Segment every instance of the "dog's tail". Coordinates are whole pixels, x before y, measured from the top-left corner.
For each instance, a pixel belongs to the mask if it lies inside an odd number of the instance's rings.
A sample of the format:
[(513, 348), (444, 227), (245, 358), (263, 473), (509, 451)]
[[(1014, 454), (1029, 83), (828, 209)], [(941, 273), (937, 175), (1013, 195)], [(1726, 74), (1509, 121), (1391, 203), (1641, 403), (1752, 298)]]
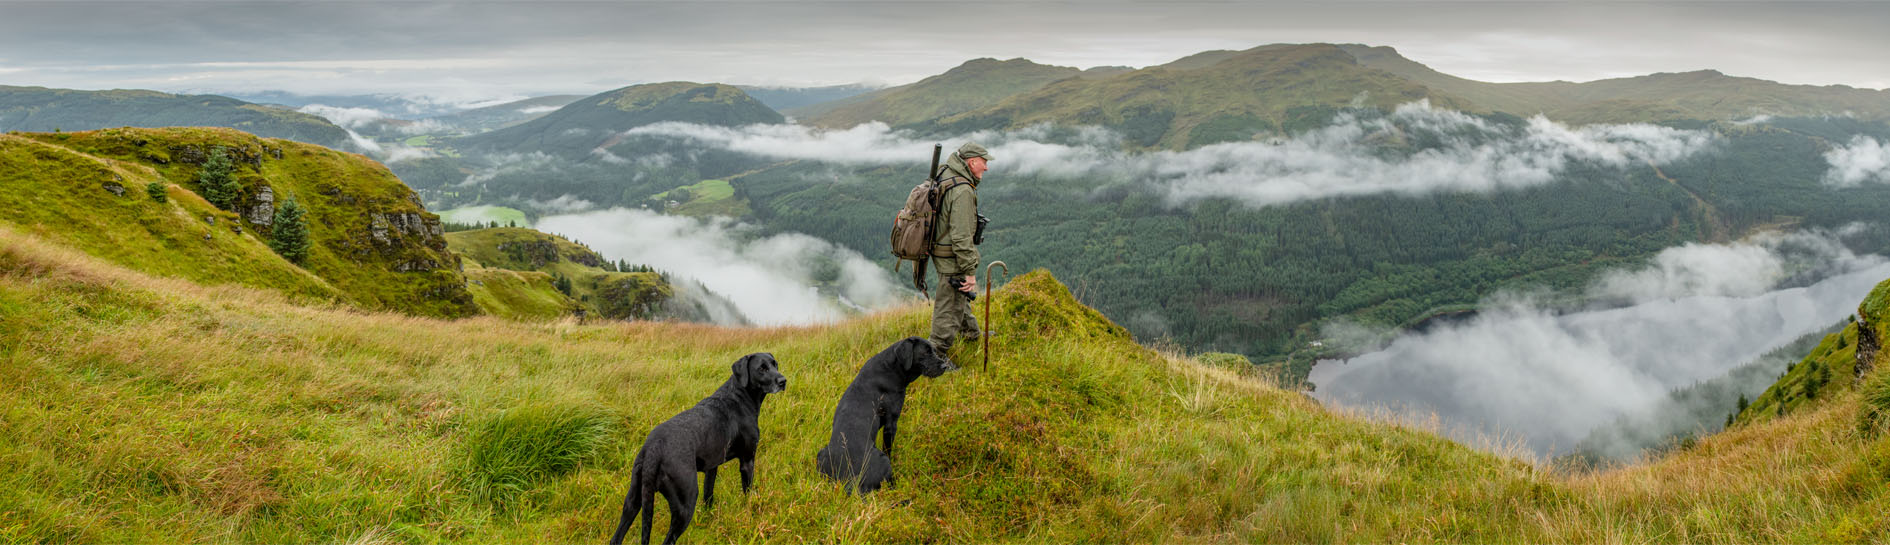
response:
[[(611, 545), (622, 545), (624, 539), (634, 520), (640, 511), (646, 511), (651, 500), (650, 494), (644, 490), (646, 484), (650, 484), (643, 479), (643, 456), (641, 451), (633, 463), (631, 483), (623, 505), (619, 523), (609, 543)], [(650, 523), (646, 516), (645, 527)]]

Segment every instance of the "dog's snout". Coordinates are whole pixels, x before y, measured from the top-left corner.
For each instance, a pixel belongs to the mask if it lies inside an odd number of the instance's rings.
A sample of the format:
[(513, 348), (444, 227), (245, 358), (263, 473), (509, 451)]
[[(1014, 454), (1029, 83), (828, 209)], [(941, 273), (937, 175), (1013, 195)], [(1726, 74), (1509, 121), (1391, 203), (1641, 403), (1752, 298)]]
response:
[(788, 385), (788, 380), (784, 377), (780, 377), (782, 378), (777, 379), (777, 385), (780, 390), (785, 390)]

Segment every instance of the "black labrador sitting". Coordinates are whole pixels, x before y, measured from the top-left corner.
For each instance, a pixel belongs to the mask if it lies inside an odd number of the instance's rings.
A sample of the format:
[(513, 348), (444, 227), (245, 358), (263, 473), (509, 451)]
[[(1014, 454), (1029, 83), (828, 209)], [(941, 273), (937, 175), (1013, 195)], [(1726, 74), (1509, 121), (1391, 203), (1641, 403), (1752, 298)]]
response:
[[(831, 440), (816, 456), (818, 470), (833, 480), (853, 482), (857, 478), (857, 489), (862, 493), (868, 493), (892, 482), (890, 457), (908, 385), (922, 376), (934, 378), (957, 368), (940, 356), (929, 341), (920, 337), (911, 337), (896, 343), (869, 359), (843, 394), (835, 411)], [(874, 447), (873, 442), (883, 429), (883, 449)]]
[(739, 458), (743, 492), (747, 494), (752, 484), (759, 433), (757, 422), (761, 404), (767, 395), (785, 390), (787, 381), (771, 354), (759, 353), (745, 356), (732, 365), (733, 376), (713, 393), (693, 407), (658, 425), (650, 432), (634, 461), (630, 489), (624, 501), (620, 520), (610, 543), (620, 545), (638, 513), (642, 516), (642, 544), (649, 544), (655, 493), (662, 493), (670, 506), (670, 525), (664, 544), (674, 544), (693, 519), (697, 497), (696, 472), (704, 473), (702, 500), (706, 508), (712, 508), (718, 466)]

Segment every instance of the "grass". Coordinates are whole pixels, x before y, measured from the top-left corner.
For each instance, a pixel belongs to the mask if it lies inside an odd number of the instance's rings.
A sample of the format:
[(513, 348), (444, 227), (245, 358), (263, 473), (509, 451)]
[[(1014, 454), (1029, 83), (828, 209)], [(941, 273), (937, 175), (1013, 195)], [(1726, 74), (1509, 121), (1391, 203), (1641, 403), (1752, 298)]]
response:
[(763, 405), (757, 487), (745, 497), (736, 478), (721, 479), (717, 508), (698, 516), (688, 542), (1745, 542), (1766, 541), (1879, 542), (1890, 538), (1889, 442), (1857, 433), (1858, 394), (1837, 392), (1784, 417), (1744, 425), (1657, 460), (1599, 473), (1566, 475), (1456, 444), (1427, 431), (1325, 410), (1305, 397), (1183, 356), (1142, 347), (1043, 271), (1022, 275), (996, 292), (992, 367), (916, 382), (907, 402), (895, 464), (899, 486), (858, 498), (816, 473), (811, 456), (827, 440), (833, 404), (863, 360), (897, 339), (923, 331), (930, 313), (919, 303), (829, 326), (738, 329), (679, 323), (514, 322), (485, 316), (454, 321), (301, 305), (276, 292), (146, 275), (76, 251), (38, 235), (0, 226), (0, 538), (34, 542), (599, 542), (613, 529), (633, 455), (652, 426), (692, 405), (727, 378), (729, 363), (750, 352), (773, 352), (792, 384)]
[[(688, 191), (690, 199), (669, 210), (671, 214), (699, 217), (710, 216), (744, 217), (752, 214), (752, 210), (744, 199), (733, 199), (734, 189), (727, 180), (705, 180), (694, 184), (677, 188)], [(666, 203), (676, 190), (670, 190), (650, 196), (652, 198)]]
[(502, 225), (515, 225), (519, 227), (530, 227), (530, 222), (527, 216), (523, 211), (512, 208), (497, 206), (473, 206), (453, 209), (439, 212), (439, 216), (443, 222), (474, 225), (479, 225), (495, 221)]
[[(467, 316), (478, 311), (439, 234), (402, 232), (387, 217), (419, 217), (422, 224), (431, 219), (411, 190), (382, 165), (363, 156), (280, 139), (265, 139), (231, 129), (198, 127), (150, 129), (124, 128), (62, 133), (19, 133), (0, 136), (1, 179), (9, 186), (40, 188), (0, 194), (0, 211), (7, 213), (6, 221), (139, 270), (207, 283), (234, 283), (339, 300), (358, 307), (444, 317)], [(243, 188), (241, 209), (247, 209), (264, 187), (271, 188), (278, 203), (294, 194), (306, 208), (312, 247), (300, 269), (274, 257), (265, 244), (268, 228), (212, 208), (194, 193), (198, 167), (186, 161), (187, 155), (205, 153), (214, 146), (229, 149), (239, 158), (234, 174)], [(168, 205), (154, 202), (138, 190), (151, 180), (170, 184)], [(101, 189), (107, 181), (128, 188), (122, 198)], [(384, 242), (373, 236), (377, 228), (386, 231)]]

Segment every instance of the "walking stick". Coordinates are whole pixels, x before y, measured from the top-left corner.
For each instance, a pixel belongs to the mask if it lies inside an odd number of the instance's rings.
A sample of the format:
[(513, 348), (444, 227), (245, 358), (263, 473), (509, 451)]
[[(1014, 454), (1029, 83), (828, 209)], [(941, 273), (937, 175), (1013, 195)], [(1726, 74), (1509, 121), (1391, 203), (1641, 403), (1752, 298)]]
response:
[(992, 261), (986, 268), (985, 300), (984, 305), (984, 320), (983, 327), (986, 331), (980, 336), (983, 340), (982, 351), (984, 372), (988, 372), (990, 355), (989, 351), (990, 337), (993, 331), (990, 319), (991, 289), (992, 282), (991, 267), (999, 267), (1008, 280), (1008, 266), (1001, 261)]

